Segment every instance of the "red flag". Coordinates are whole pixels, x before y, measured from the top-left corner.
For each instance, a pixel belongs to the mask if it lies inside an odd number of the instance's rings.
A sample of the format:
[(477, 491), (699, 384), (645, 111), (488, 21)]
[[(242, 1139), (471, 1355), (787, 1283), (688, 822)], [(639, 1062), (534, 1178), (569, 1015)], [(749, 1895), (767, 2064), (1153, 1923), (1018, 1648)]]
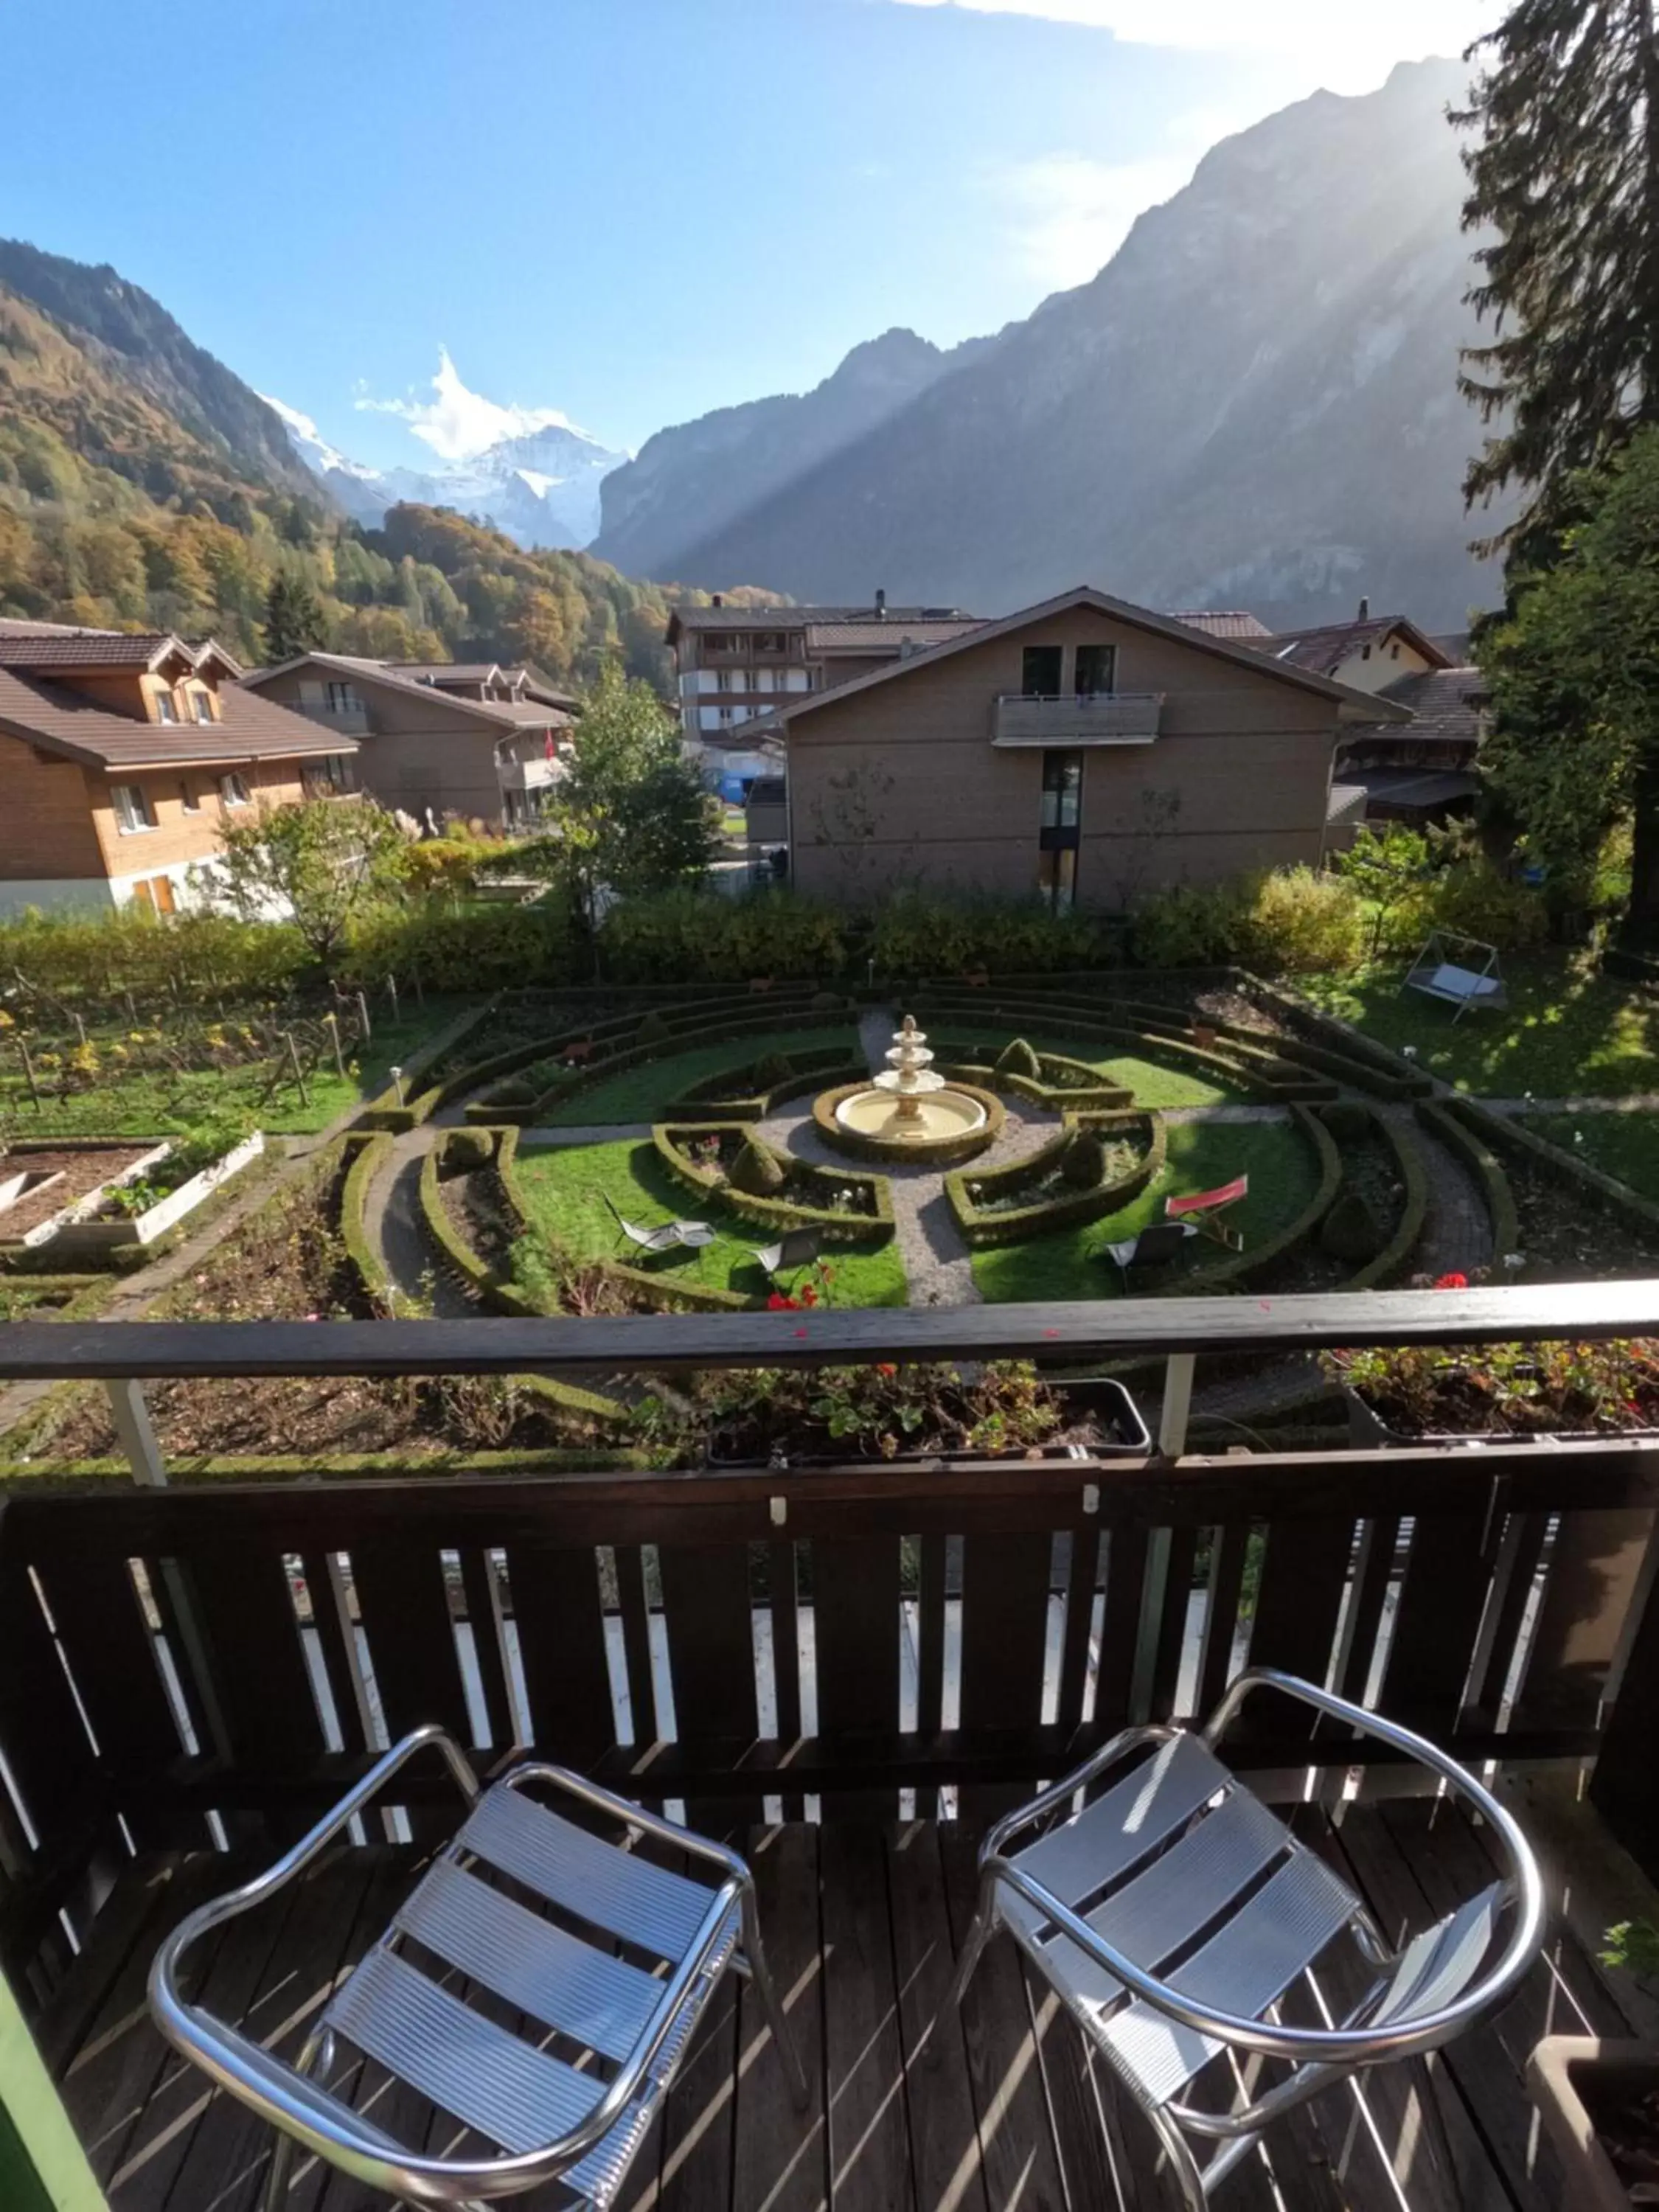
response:
[(544, 744), (545, 758), (550, 762), (556, 758), (556, 749), (553, 733), (550, 731), (545, 734)]

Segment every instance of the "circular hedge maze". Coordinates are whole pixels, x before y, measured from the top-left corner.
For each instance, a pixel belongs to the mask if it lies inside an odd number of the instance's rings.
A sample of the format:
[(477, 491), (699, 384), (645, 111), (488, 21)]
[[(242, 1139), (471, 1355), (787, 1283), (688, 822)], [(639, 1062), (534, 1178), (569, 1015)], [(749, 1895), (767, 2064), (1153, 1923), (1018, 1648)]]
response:
[[(1495, 1266), (1515, 1236), (1502, 1168), (1425, 1093), (1428, 1083), (1227, 992), (1187, 990), (1179, 978), (1145, 977), (1137, 997), (1062, 985), (988, 988), (934, 984), (892, 998), (781, 985), (624, 1006), (540, 1034), (526, 1006), (503, 1001), (501, 1028), (481, 1024), (469, 1055), (407, 1109), (426, 1152), (421, 1176), (422, 1230), (449, 1282), (499, 1310), (556, 1311), (757, 1306), (802, 1284), (837, 1305), (1334, 1291)], [(867, 1082), (902, 1012), (927, 1030), (942, 1076), (986, 1097), (996, 1120), (988, 1148), (961, 1166), (917, 1157), (900, 1164), (849, 1158), (823, 1126), (847, 1087)], [(1163, 1221), (1169, 1200), (1213, 1190), (1242, 1176), (1249, 1194), (1225, 1210), (1226, 1238), (1200, 1233), (1126, 1273), (1108, 1251)], [(759, 1255), (794, 1231), (817, 1255), (774, 1277)], [(639, 1241), (676, 1223), (697, 1225), (684, 1237)]]

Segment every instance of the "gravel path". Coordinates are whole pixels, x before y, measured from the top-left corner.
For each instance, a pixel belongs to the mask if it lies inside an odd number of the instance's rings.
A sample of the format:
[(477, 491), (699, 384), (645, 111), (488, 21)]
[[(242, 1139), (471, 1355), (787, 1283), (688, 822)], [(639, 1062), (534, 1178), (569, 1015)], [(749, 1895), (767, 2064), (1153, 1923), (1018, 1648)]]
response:
[(442, 1319), (474, 1317), (478, 1309), (436, 1261), (423, 1227), (419, 1188), (423, 1160), (434, 1138), (430, 1126), (400, 1133), (394, 1139), (389, 1160), (372, 1182), (364, 1200), (364, 1229), (370, 1250), (378, 1257), (395, 1294), (401, 1299), (429, 1310), (433, 1317)]

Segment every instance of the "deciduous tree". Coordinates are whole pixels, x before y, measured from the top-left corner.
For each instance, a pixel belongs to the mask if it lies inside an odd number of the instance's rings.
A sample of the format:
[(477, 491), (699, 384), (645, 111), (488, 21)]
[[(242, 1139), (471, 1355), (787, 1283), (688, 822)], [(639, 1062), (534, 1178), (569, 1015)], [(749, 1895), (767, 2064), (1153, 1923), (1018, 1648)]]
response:
[(405, 836), (392, 817), (366, 798), (311, 799), (290, 805), (263, 805), (251, 820), (226, 821), (220, 831), (221, 856), (212, 870), (204, 872), (203, 889), (212, 903), (247, 921), (272, 920), (289, 914), (319, 964), (330, 966), (354, 920), (374, 903), (392, 895), (401, 881)]

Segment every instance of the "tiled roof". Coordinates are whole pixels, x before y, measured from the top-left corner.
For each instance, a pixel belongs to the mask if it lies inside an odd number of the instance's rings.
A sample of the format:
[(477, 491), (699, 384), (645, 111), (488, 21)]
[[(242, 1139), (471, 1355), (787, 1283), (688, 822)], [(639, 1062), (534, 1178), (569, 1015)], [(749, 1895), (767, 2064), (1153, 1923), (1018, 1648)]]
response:
[(1423, 810), (1473, 796), (1480, 790), (1480, 779), (1471, 772), (1401, 768), (1344, 771), (1364, 787), (1368, 805)]
[(98, 631), (87, 626), (55, 623), (26, 618), (0, 617), (0, 638), (31, 636), (64, 636), (96, 635), (121, 635), (118, 633)]
[(566, 698), (558, 707), (544, 702), (483, 701), (456, 695), (414, 678), (398, 665), (366, 657), (314, 652), (295, 656), (276, 666), (253, 672), (245, 683), (256, 689), (274, 674), (308, 666), (416, 696), (431, 705), (435, 696), (457, 714), (495, 723), (497, 726), (518, 728), (528, 722), (538, 726), (558, 726), (569, 719), (578, 702)]
[[(846, 623), (867, 623), (878, 620), (873, 605), (815, 605), (783, 607), (677, 608), (671, 619), (681, 628), (692, 629), (787, 630)], [(888, 606), (885, 623), (972, 619), (953, 606)]]
[[(1470, 745), (1478, 744), (1481, 736), (1481, 714), (1487, 696), (1486, 681), (1479, 667), (1467, 665), (1404, 676), (1383, 688), (1378, 696), (1411, 709), (1415, 719), (1407, 732), (1388, 725), (1388, 734), (1416, 742), (1424, 738)], [(1368, 732), (1382, 726), (1360, 724), (1351, 733), (1362, 742)]]
[(195, 657), (182, 640), (166, 633), (128, 633), (83, 630), (55, 635), (40, 633), (0, 635), (0, 665), (58, 671), (102, 668), (131, 668), (145, 671), (170, 648), (191, 660)]
[(983, 625), (976, 619), (928, 620), (890, 615), (885, 620), (808, 625), (805, 636), (808, 652), (888, 650), (898, 653), (907, 640), (916, 647), (933, 645), (962, 635)]
[(219, 694), (222, 720), (210, 726), (155, 724), (110, 712), (61, 684), (11, 669), (0, 669), (0, 732), (23, 738), (32, 744), (93, 767), (122, 768), (234, 765), (264, 760), (356, 751), (356, 741), (326, 732), (302, 717), (233, 685)]
[(1166, 617), (1213, 636), (1241, 640), (1267, 639), (1273, 635), (1255, 615), (1247, 611), (1176, 611)]
[(1261, 649), (1270, 657), (1329, 677), (1348, 658), (1368, 645), (1375, 647), (1398, 631), (1428, 660), (1444, 661), (1447, 657), (1433, 641), (1403, 617), (1392, 616), (1310, 629), (1300, 632), (1283, 633), (1261, 640)]
[(458, 682), (481, 682), (510, 672), (497, 663), (473, 663), (423, 664), (390, 660), (385, 665), (415, 680), (441, 684)]

